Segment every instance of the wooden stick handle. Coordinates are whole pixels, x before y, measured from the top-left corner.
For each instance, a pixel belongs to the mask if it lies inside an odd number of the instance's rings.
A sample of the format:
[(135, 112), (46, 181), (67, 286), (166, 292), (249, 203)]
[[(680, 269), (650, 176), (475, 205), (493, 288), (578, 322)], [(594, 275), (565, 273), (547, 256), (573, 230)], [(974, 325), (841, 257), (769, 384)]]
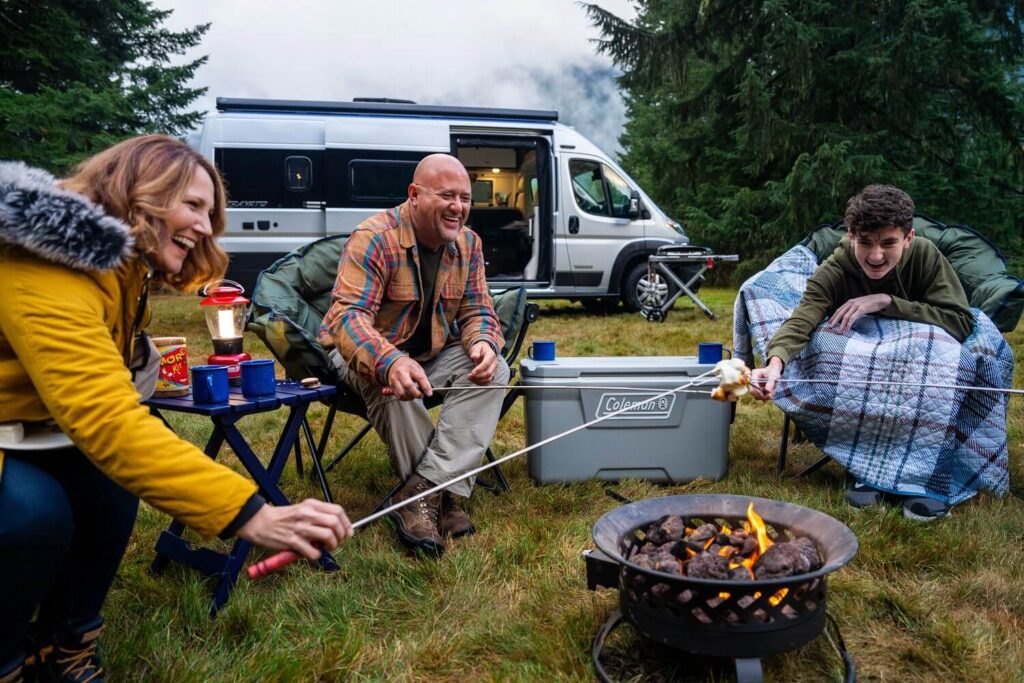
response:
[(259, 579), (292, 563), (302, 557), (294, 551), (286, 550), (278, 553), (251, 565), (247, 569), (247, 573), (250, 579), (254, 580)]

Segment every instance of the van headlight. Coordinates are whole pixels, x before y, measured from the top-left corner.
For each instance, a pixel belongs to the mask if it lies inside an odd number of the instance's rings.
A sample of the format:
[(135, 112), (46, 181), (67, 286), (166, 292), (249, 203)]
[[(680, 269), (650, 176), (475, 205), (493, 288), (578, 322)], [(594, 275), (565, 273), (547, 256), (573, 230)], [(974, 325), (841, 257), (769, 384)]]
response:
[(668, 227), (676, 232), (681, 235), (685, 236), (685, 232), (681, 224), (671, 219), (667, 219), (667, 223)]

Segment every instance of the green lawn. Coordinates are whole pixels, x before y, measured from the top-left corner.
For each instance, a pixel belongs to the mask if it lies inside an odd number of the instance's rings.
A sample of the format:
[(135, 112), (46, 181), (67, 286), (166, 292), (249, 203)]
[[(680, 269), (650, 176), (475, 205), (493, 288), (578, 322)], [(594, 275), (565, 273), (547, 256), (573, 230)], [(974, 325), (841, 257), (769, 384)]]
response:
[[(156, 538), (169, 519), (145, 505), (119, 576), (106, 606), (105, 662), (112, 680), (178, 681), (321, 680), (594, 680), (589, 654), (593, 635), (617, 604), (616, 591), (587, 591), (581, 551), (592, 546), (590, 531), (599, 515), (619, 505), (598, 482), (539, 487), (529, 480), (525, 458), (505, 467), (514, 491), (497, 497), (478, 489), (470, 508), (480, 533), (454, 543), (441, 561), (414, 558), (403, 552), (387, 522), (373, 524), (336, 552), (342, 571), (328, 575), (303, 562), (260, 582), (240, 581), (224, 611), (212, 621), (207, 614), (211, 582), (186, 569), (175, 566), (159, 577), (147, 574)], [(860, 552), (851, 564), (830, 578), (830, 612), (837, 618), (863, 681), (1024, 680), (1024, 506), (1015, 495), (999, 500), (986, 495), (957, 508), (951, 518), (927, 526), (908, 522), (894, 509), (853, 510), (844, 501), (844, 473), (832, 464), (803, 481), (775, 474), (782, 415), (773, 405), (742, 401), (731, 434), (728, 475), (721, 481), (662, 486), (636, 481), (622, 482), (616, 489), (630, 500), (689, 492), (717, 492), (778, 498), (822, 510), (849, 525), (860, 539)], [(664, 324), (650, 324), (635, 314), (592, 315), (564, 302), (546, 303), (530, 337), (557, 339), (559, 355), (693, 355), (699, 340), (731, 342), (733, 289), (705, 289), (701, 296), (722, 318), (711, 323), (693, 307), (680, 302)], [(647, 645), (625, 626), (610, 640), (604, 663), (616, 680), (720, 680), (721, 675), (688, 665), (676, 654)], [(394, 483), (380, 442), (373, 435), (329, 475), (334, 492), (353, 520), (364, 517)], [(187, 336), (191, 364), (198, 364), (211, 351), (196, 298), (157, 297), (152, 334)], [(841, 680), (840, 661), (822, 637), (801, 650), (765, 660), (767, 679), (778, 681)], [(498, 456), (526, 446), (521, 403), (501, 422), (492, 448)], [(284, 413), (245, 419), (240, 428), (262, 453), (269, 452)], [(1013, 490), (1020, 494), (1022, 401), (1013, 399), (1009, 426)], [(317, 485), (288, 466), (281, 486), (291, 499), (317, 495)], [(202, 444), (209, 422), (174, 415), (173, 424), (187, 439)], [(789, 473), (818, 459), (813, 446), (791, 447)], [(347, 416), (334, 429), (330, 448), (339, 448), (359, 424)], [(270, 357), (258, 340), (249, 336), (246, 347), (255, 357)], [(1024, 343), (1020, 331), (1007, 335), (1019, 360)], [(322, 425), (325, 409), (312, 410), (314, 426)], [(223, 461), (240, 468), (226, 449)]]

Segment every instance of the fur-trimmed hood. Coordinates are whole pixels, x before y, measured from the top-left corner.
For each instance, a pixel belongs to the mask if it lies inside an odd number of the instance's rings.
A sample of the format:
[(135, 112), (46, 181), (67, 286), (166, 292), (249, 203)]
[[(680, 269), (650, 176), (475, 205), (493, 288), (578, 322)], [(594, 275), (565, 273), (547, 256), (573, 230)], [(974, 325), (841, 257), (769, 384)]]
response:
[(0, 245), (14, 245), (46, 260), (78, 270), (110, 270), (121, 266), (133, 253), (134, 241), (126, 224), (106, 214), (103, 209), (81, 195), (61, 189), (52, 175), (40, 169), (32, 168), (21, 162), (0, 162)]

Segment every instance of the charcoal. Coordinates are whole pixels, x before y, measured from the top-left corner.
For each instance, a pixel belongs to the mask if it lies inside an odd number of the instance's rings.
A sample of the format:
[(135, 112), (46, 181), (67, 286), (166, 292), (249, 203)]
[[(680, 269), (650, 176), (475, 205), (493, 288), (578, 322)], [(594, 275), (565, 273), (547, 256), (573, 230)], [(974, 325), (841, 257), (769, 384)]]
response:
[(707, 548), (707, 552), (713, 555), (720, 555), (721, 549), (722, 551), (722, 546), (716, 543), (712, 543), (712, 545)]
[(792, 607), (788, 604), (782, 605), (781, 611), (782, 615), (789, 619), (794, 619), (798, 617), (799, 613)]
[(747, 557), (753, 554), (759, 547), (756, 537), (748, 535), (744, 540), (740, 549), (740, 554)]
[(630, 560), (632, 564), (645, 569), (654, 569), (655, 560), (654, 559), (654, 554), (644, 552), (633, 556)]
[(650, 554), (655, 554), (659, 552), (662, 546), (651, 542), (647, 542), (642, 545), (639, 549), (638, 553), (647, 555)]
[(782, 542), (771, 546), (759, 557), (754, 566), (754, 574), (757, 579), (768, 579), (792, 576), (810, 571), (810, 563), (799, 547), (790, 542)]
[(745, 609), (757, 599), (753, 595), (747, 594), (738, 599), (737, 602), (738, 606)]
[(684, 560), (687, 558), (686, 550), (687, 546), (681, 541), (672, 541), (660, 546), (659, 546), (662, 553), (668, 553), (679, 559)]
[(669, 553), (663, 553), (653, 556), (655, 570), (682, 576), (683, 574), (682, 566), (678, 558)]
[(714, 543), (721, 546), (732, 545), (732, 535), (728, 533), (720, 532), (715, 538)]
[(818, 550), (813, 541), (806, 537), (801, 537), (790, 542), (793, 546), (798, 548), (808, 561), (810, 571), (814, 571), (822, 566), (822, 560)]
[(647, 538), (650, 542), (661, 544), (682, 539), (685, 529), (685, 525), (682, 519), (677, 515), (667, 515), (650, 527), (647, 532)]
[(694, 599), (695, 595), (690, 589), (684, 589), (677, 597), (677, 602), (684, 605)]
[(719, 555), (723, 557), (730, 558), (739, 551), (735, 546), (729, 545), (720, 548), (715, 554)]
[(729, 569), (729, 579), (739, 581), (752, 581), (753, 578), (748, 569), (743, 566)]
[(713, 555), (706, 553), (702, 553), (689, 560), (686, 566), (686, 571), (687, 575), (694, 578), (717, 579), (729, 579), (728, 562), (726, 558)]
[(687, 535), (683, 540), (690, 548), (698, 552), (703, 550), (708, 541), (715, 537), (718, 533), (715, 524), (707, 523), (695, 529), (693, 533)]
[(668, 583), (660, 582), (651, 587), (650, 591), (651, 595), (657, 598), (662, 598), (671, 592), (671, 587)]

